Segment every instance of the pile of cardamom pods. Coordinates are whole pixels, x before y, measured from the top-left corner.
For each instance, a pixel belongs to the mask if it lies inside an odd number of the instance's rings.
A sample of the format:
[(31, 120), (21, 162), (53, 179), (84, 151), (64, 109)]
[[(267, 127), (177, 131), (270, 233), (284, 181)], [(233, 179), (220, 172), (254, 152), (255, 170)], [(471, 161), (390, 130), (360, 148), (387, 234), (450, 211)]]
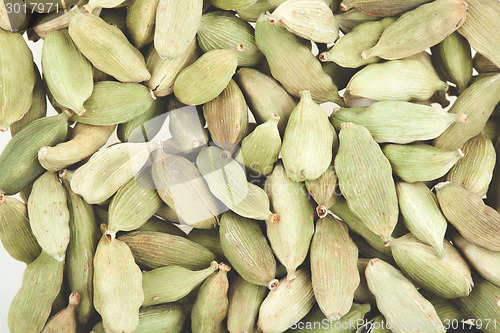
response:
[[(500, 332), (500, 2), (496, 0), (148, 0), (93, 0), (67, 1), (0, 0), (0, 129), (13, 135), (0, 157), (0, 239), (9, 255), (27, 264), (21, 287), (10, 305), (7, 322), (11, 333), (138, 332), (250, 333), (309, 332), (465, 332), (473, 326), (485, 332)], [(44, 39), (40, 73), (22, 34), (34, 41)], [(59, 112), (47, 117), (47, 101)]]

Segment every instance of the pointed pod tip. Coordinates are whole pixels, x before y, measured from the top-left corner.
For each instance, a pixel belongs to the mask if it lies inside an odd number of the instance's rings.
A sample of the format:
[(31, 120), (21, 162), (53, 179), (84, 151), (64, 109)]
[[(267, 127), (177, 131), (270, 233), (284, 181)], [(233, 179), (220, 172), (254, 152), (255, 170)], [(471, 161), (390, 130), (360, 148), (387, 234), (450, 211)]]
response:
[(271, 290), (276, 290), (279, 285), (279, 280), (277, 279), (273, 279), (273, 280), (269, 282), (268, 287)]
[(343, 122), (345, 123), (341, 123), (341, 130), (343, 129), (347, 129), (354, 123), (350, 122)]
[(446, 187), (452, 183), (448, 181), (444, 182), (442, 182), (435, 185), (434, 188), (435, 188), (437, 192), (438, 191)]
[(271, 119), (277, 121), (279, 121), (281, 118), (278, 114), (274, 113), (271, 114)]
[(350, 9), (350, 7), (343, 2), (341, 2), (339, 6), (339, 7), (342, 11), (346, 11)]
[(3, 204), (5, 201), (5, 195), (2, 193), (0, 193), (0, 204)]
[(323, 205), (319, 205), (316, 207), (316, 211), (319, 218), (323, 218), (327, 216), (328, 212), (328, 209)]
[(271, 224), (275, 224), (275, 223), (279, 222), (280, 219), (278, 214), (274, 213), (268, 218), (270, 219), (268, 219)]
[(69, 299), (69, 306), (73, 307), (77, 306), (80, 302), (81, 297), (79, 293), (75, 291), (74, 291), (70, 294)]
[(236, 50), (239, 52), (243, 52), (245, 49), (244, 45), (242, 44), (237, 44), (236, 46)]
[(360, 55), (361, 59), (365, 60), (369, 58), (370, 57), (367, 52), (370, 52), (368, 51), (363, 51)]
[(70, 6), (69, 9), (70, 12), (74, 12), (77, 11), (78, 7), (78, 5), (76, 4), (74, 4)]
[(228, 265), (222, 262), (219, 265), (218, 263), (218, 268), (220, 271), (229, 272), (231, 269), (232, 268)]
[(219, 263), (218, 265), (217, 261), (213, 260), (215, 261), (212, 261), (210, 265), (212, 269), (213, 268), (215, 270), (219, 269)]
[(393, 240), (394, 239), (390, 236), (384, 239), (383, 237), (384, 246), (386, 247), (390, 246)]
[(116, 237), (116, 232), (112, 230), (106, 230), (104, 233), (104, 235), (108, 240), (110, 243), (113, 242)]
[(312, 100), (311, 94), (309, 90), (304, 90), (299, 92), (299, 95), (301, 99), (305, 99)]
[(297, 277), (294, 271), (293, 273), (289, 273), (286, 278), (288, 282), (289, 281), (292, 281), (296, 279)]
[(468, 122), (468, 118), (467, 114), (461, 113), (459, 113), (457, 117), (457, 122), (464, 124), (466, 124)]
[(331, 314), (327, 316), (327, 319), (330, 321), (336, 321), (340, 319), (343, 315), (342, 315), (338, 313), (333, 313), (335, 314)]
[(370, 259), (367, 266), (371, 266), (378, 262), (379, 261), (381, 261), (381, 259), (377, 258), (373, 258), (371, 259)]
[(466, 155), (465, 154), (462, 149), (458, 149), (457, 151), (460, 158), (462, 158)]
[(325, 62), (327, 61), (327, 57), (326, 52), (322, 52), (324, 53), (321, 53), (318, 57), (321, 62)]
[(270, 24), (275, 24), (277, 21), (275, 17), (271, 16), (269, 16), (268, 21)]
[(82, 7), (82, 8), (85, 12), (90, 13), (92, 13), (93, 9), (92, 7), (87, 4)]

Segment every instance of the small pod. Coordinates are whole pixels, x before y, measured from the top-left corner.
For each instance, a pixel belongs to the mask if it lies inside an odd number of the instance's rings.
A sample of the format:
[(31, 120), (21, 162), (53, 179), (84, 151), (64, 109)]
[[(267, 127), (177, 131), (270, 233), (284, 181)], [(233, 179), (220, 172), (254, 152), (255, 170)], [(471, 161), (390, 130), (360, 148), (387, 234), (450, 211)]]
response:
[(325, 216), (328, 209), (335, 205), (338, 200), (339, 192), (337, 186), (337, 175), (332, 164), (321, 176), (313, 180), (306, 180), (305, 184), (309, 194), (314, 199), (317, 204), (316, 211), (319, 217), (321, 218)]
[(228, 294), (229, 304), (227, 319), (227, 325), (228, 331), (232, 333), (249, 332), (253, 332), (256, 322), (259, 309), (267, 293), (267, 289), (265, 287), (253, 284), (238, 276), (238, 277), (231, 282)]
[(80, 299), (80, 294), (77, 292), (72, 292), (69, 297), (68, 306), (50, 318), (41, 333), (58, 333), (62, 332), (69, 333), (76, 333), (77, 329), (77, 322), (75, 308), (79, 305)]
[[(140, 227), (135, 230), (140, 231), (148, 231), (165, 233), (182, 237), (186, 237), (186, 233), (177, 226), (172, 223), (168, 221), (165, 221), (155, 216), (153, 216), (144, 224)], [(203, 230), (201, 229), (192, 229), (195, 230)]]
[[(133, 45), (139, 49), (153, 42), (155, 25), (156, 14), (159, 0), (133, 0), (127, 5), (126, 24), (128, 35)], [(152, 48), (154, 48), (153, 44)]]
[(381, 17), (372, 15), (368, 15), (356, 8), (352, 8), (345, 12), (336, 13), (334, 16), (338, 23), (340, 28), (345, 34), (350, 32), (357, 26), (366, 22), (373, 21), (378, 21), (382, 19)]
[(379, 0), (343, 0), (340, 5), (340, 9), (343, 11), (348, 11), (352, 8), (356, 8), (370, 16), (397, 16), (404, 13), (409, 11), (417, 7), (430, 1), (431, 0), (393, 0), (389, 1)]
[[(20, 0), (14, 1), (8, 1), (2, 0), (0, 3), (0, 28), (6, 31), (19, 32), (23, 33), (26, 28), (26, 23), (29, 23), (31, 17), (26, 10), (13, 11), (12, 9), (15, 5), (17, 9), (22, 7), (20, 6), (24, 6), (24, 2)], [(9, 7), (9, 10), (6, 8)]]

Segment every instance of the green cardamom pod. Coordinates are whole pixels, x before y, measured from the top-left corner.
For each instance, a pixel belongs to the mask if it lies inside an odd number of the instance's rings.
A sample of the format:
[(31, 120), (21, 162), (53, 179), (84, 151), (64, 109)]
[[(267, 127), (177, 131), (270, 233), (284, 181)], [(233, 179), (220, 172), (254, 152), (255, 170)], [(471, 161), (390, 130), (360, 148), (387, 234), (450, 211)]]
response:
[(308, 192), (318, 205), (316, 208), (316, 212), (320, 218), (325, 217), (328, 209), (335, 205), (338, 200), (339, 194), (337, 188), (337, 175), (332, 164), (321, 176), (313, 180), (306, 180), (305, 183)]
[(336, 13), (334, 16), (338, 23), (340, 28), (344, 33), (348, 33), (352, 31), (355, 27), (363, 23), (371, 21), (378, 21), (382, 19), (381, 17), (372, 15), (368, 15), (356, 8), (352, 8), (345, 12)]
[(127, 29), (131, 42), (139, 49), (153, 42), (156, 14), (159, 0), (134, 0), (129, 2), (127, 6), (126, 23)]
[(373, 16), (397, 16), (404, 13), (409, 11), (417, 7), (430, 1), (431, 0), (393, 0), (389, 1), (379, 0), (343, 0), (339, 7), (343, 11), (347, 11), (351, 9), (351, 8), (355, 8), (363, 12), (368, 15)]
[(425, 290), (421, 289), (420, 292), (425, 298), (431, 302), (435, 309), (438, 315), (442, 322), (446, 324), (450, 323), (454, 320), (461, 321), (467, 319), (456, 303), (452, 300), (440, 297), (433, 294)]
[(41, 333), (60, 333), (58, 332), (76, 333), (77, 329), (77, 324), (76, 313), (75, 308), (79, 305), (80, 301), (80, 294), (77, 292), (72, 292), (69, 297), (68, 306), (64, 309), (60, 311), (49, 319), (46, 324)]
[(237, 9), (236, 11), (240, 18), (248, 22), (256, 22), (262, 13), (268, 12), (272, 12), (277, 6), (272, 4), (266, 0), (256, 0), (252, 5), (246, 8), (242, 9)]
[(169, 122), (169, 130), (173, 139), (178, 145), (183, 153), (186, 154), (197, 152), (209, 142), (207, 129), (204, 128), (205, 124), (205, 120), (202, 112), (193, 106), (185, 106), (173, 98), (169, 101), (172, 106), (168, 108), (172, 110), (168, 112)]
[(350, 311), (340, 319), (336, 321), (329, 321), (318, 307), (314, 307), (302, 320), (291, 327), (290, 331), (300, 329), (300, 332), (307, 333), (322, 333), (326, 332), (335, 333), (351, 333), (355, 332), (354, 326), (355, 327), (359, 326), (359, 322), (363, 320), (365, 316), (371, 309), (370, 304), (358, 304), (354, 303)]
[(224, 253), (221, 246), (219, 230), (217, 227), (212, 229), (192, 229), (189, 233), (187, 237), (190, 240), (198, 244), (203, 246), (211, 251), (216, 255), (218, 259), (224, 259)]
[(209, 2), (212, 6), (225, 10), (238, 10), (247, 8), (254, 4), (257, 0), (209, 0)]

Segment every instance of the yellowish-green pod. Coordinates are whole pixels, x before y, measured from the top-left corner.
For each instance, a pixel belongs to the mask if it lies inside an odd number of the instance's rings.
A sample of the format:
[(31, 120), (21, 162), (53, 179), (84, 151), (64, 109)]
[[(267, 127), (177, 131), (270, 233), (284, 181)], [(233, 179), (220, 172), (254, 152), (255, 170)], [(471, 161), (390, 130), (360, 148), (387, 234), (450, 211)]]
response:
[(310, 257), (311, 265), (311, 277), (315, 298), (320, 308), (328, 320), (338, 320), (347, 314), (351, 308), (353, 303), (354, 293), (360, 282), (359, 272), (357, 267), (358, 255), (358, 249), (351, 239), (346, 225), (340, 220), (331, 216), (327, 216), (320, 219), (316, 224), (314, 236), (311, 243)]
[(258, 0), (250, 6), (244, 9), (237, 9), (236, 11), (240, 18), (248, 22), (253, 22), (257, 21), (261, 14), (269, 11), (270, 12), (278, 6), (272, 4), (266, 0)]
[(380, 148), (366, 128), (352, 123), (342, 123), (339, 137), (340, 143), (334, 166), (337, 173), (340, 188), (351, 210), (363, 221), (370, 231), (380, 236), (386, 245), (390, 243), (392, 239), (391, 235), (397, 223), (399, 211), (396, 192), (390, 164)]
[(209, 139), (208, 135), (208, 131), (205, 127), (205, 120), (202, 112), (195, 107), (191, 106), (185, 106), (172, 98), (169, 103), (174, 105), (169, 107), (170, 111), (168, 112), (169, 122), (169, 130), (172, 137), (180, 148), (182, 153), (186, 154), (196, 152), (208, 143)]
[(218, 259), (224, 258), (224, 253), (220, 241), (219, 228), (215, 228), (213, 229), (192, 229), (189, 233), (187, 237), (190, 240), (208, 249), (214, 253)]
[(318, 307), (314, 307), (300, 322), (292, 326), (290, 331), (293, 332), (300, 328), (300, 332), (307, 333), (322, 333), (326, 332), (333, 333), (354, 333), (357, 326), (364, 318), (367, 313), (370, 312), (371, 308), (370, 304), (358, 304), (354, 303), (350, 311), (342, 318), (336, 321), (329, 321)]
[(103, 146), (105, 145), (115, 128), (115, 126), (99, 126), (89, 125), (81, 123), (77, 123), (71, 133), (70, 140), (59, 144), (53, 147), (47, 146), (42, 147), (38, 152), (38, 159), (41, 165), (48, 171), (58, 171), (70, 166), (85, 159), (90, 156)]
[[(140, 231), (149, 231), (166, 233), (177, 236), (186, 237), (186, 233), (177, 226), (172, 223), (168, 221), (163, 220), (155, 216), (153, 216), (144, 224), (140, 227), (135, 230)], [(195, 230), (205, 230), (203, 229), (192, 229)]]
[(300, 320), (311, 310), (315, 302), (313, 289), (309, 273), (305, 269), (301, 269), (296, 272), (296, 279), (290, 280), (285, 278), (281, 280), (277, 289), (270, 292), (264, 300), (260, 308), (257, 325), (259, 330), (264, 333), (283, 332)]
[(57, 173), (51, 172), (46, 172), (35, 181), (27, 203), (30, 223), (32, 231), (41, 247), (44, 252), (58, 260), (63, 262), (70, 239), (70, 228), (69, 226), (70, 214), (67, 203), (67, 193), (59, 179)]
[(327, 212), (327, 209), (332, 207), (338, 200), (339, 192), (337, 188), (337, 175), (332, 164), (321, 176), (313, 180), (306, 180), (305, 184), (309, 194), (314, 199), (317, 204), (316, 211), (320, 218), (325, 216)]
[(26, 205), (17, 199), (0, 194), (0, 239), (4, 248), (10, 256), (16, 260), (22, 261), (28, 264), (32, 262), (39, 256), (41, 249), (31, 229)]
[(257, 0), (209, 0), (209, 2), (212, 6), (225, 10), (236, 10), (245, 9), (249, 7), (254, 4)]
[(420, 292), (425, 298), (431, 302), (443, 324), (447, 325), (451, 324), (453, 320), (458, 321), (467, 320), (466, 316), (465, 316), (456, 303), (452, 300), (440, 297), (433, 294), (421, 288)]
[(421, 181), (429, 181), (438, 179), (446, 174), (464, 155), (463, 151), (459, 149), (450, 151), (425, 144), (416, 144), (406, 145), (388, 144), (383, 147), (383, 151), (385, 155), (390, 162), (393, 172), (403, 180), (409, 183)]
[(242, 277), (249, 282), (258, 285), (266, 286), (271, 290), (277, 289), (279, 280), (275, 279), (276, 273), (276, 262), (271, 248), (256, 221), (252, 221), (239, 216), (231, 212), (227, 212), (221, 216), (220, 227), (220, 242), (225, 256), (231, 265), (238, 273)]
[(228, 294), (229, 304), (227, 319), (227, 331), (236, 333), (241, 332), (254, 332), (256, 321), (260, 306), (264, 299), (267, 293), (267, 289), (263, 286), (252, 284), (239, 276), (231, 282)]
[(416, 141), (423, 141), (436, 138), (445, 131), (448, 127), (457, 122), (463, 123), (467, 123), (467, 117), (464, 113), (457, 114), (449, 113), (443, 109), (409, 102), (397, 101), (384, 101), (380, 102), (375, 102), (365, 109), (361, 110), (357, 110), (357, 108), (344, 108), (332, 114), (331, 121), (336, 129), (340, 129), (342, 123), (347, 122), (352, 122), (362, 126), (369, 130), (375, 140), (380, 143), (387, 142), (403, 144), (410, 143)]
[(33, 56), (28, 46), (21, 35), (21, 34), (0, 29), (0, 44), (4, 46), (0, 55), (0, 132), (8, 131), (7, 130), (11, 124), (21, 119), (29, 110), (32, 104), (33, 94), (36, 78), (33, 63)]
[(451, 113), (465, 113), (469, 116), (467, 124), (456, 123), (451, 126), (440, 136), (434, 141), (434, 146), (444, 149), (456, 149), (460, 148), (471, 138), (479, 134), (483, 129), (494, 110), (496, 105), (500, 102), (500, 74), (488, 75), (469, 86), (457, 99), (449, 111)]
[(383, 19), (378, 16), (368, 15), (359, 10), (355, 8), (353, 8), (345, 12), (337, 13), (334, 16), (338, 23), (340, 28), (344, 33), (348, 33), (352, 31), (355, 27), (363, 23), (371, 21), (377, 21)]
[(163, 266), (174, 265), (181, 266), (191, 270), (198, 270), (206, 268), (215, 259), (215, 255), (205, 247), (183, 237), (160, 232), (142, 231), (135, 231), (121, 236), (118, 238), (128, 245), (131, 250), (138, 265), (145, 269), (155, 269)]
[[(425, 332), (437, 332), (444, 333), (445, 329), (432, 304), (421, 295), (413, 284), (403, 276), (401, 272), (389, 264), (379, 259), (371, 259), (366, 269), (366, 275), (369, 288), (371, 292), (375, 295), (378, 309), (389, 322), (398, 323), (418, 322), (421, 325), (425, 325)], [(394, 325), (391, 330), (396, 333), (422, 332), (420, 326), (412, 327)]]
[(343, 11), (348, 11), (352, 8), (355, 8), (370, 16), (380, 16), (384, 17), (391, 16), (397, 16), (404, 13), (409, 11), (417, 7), (430, 1), (431, 0), (393, 0), (389, 1), (385, 0), (343, 0), (340, 5), (340, 9)]
[(361, 54), (363, 51), (375, 45), (385, 28), (396, 20), (393, 18), (386, 18), (380, 21), (366, 22), (361, 24), (353, 28), (353, 30), (341, 37), (329, 51), (320, 54), (319, 59), (322, 61), (332, 61), (343, 67), (352, 68), (357, 68), (372, 63), (380, 61), (379, 57), (373, 57), (369, 59), (362, 59)]
[(62, 107), (70, 109), (79, 115), (83, 115), (87, 111), (83, 105), (86, 100), (91, 96), (94, 86), (91, 63), (85, 58), (74, 43), (66, 29), (59, 31), (53, 31), (48, 34), (44, 41), (42, 53), (42, 67), (44, 80), (52, 96)]
[(46, 324), (41, 333), (56, 333), (63, 332), (72, 333), (76, 333), (77, 327), (77, 321), (75, 308), (79, 305), (80, 301), (80, 294), (77, 292), (72, 292), (69, 297), (69, 301), (68, 306), (64, 309), (60, 311), (49, 319)]
[(368, 244), (365, 239), (360, 236), (354, 233), (351, 237), (353, 241), (356, 245), (358, 247), (359, 255), (365, 258), (378, 258), (387, 262), (395, 265), (395, 262), (393, 258), (391, 253), (388, 254), (376, 249)]
[(173, 86), (175, 97), (181, 102), (187, 105), (200, 105), (209, 102), (218, 96), (227, 86), (236, 71), (238, 60), (238, 54), (245, 49), (241, 43), (230, 49), (216, 49), (206, 52), (191, 65), (183, 69), (177, 77)]
[(59, 261), (53, 258), (42, 251), (36, 260), (29, 264), (25, 270), (23, 276), (23, 281), (19, 290), (14, 297), (10, 305), (8, 316), (8, 325), (10, 332), (17, 333), (34, 333), (41, 332), (50, 314), (52, 304), (60, 291), (63, 279), (64, 265), (64, 261)]
[(71, 11), (71, 16), (69, 26), (69, 34), (80, 51), (96, 68), (114, 77), (121, 82), (140, 82), (149, 80), (151, 75), (146, 67), (143, 55), (131, 44), (121, 30), (115, 26), (109, 24), (94, 14), (81, 12), (80, 10), (76, 9)]
[(468, 9), (466, 3), (461, 0), (436, 0), (418, 7), (402, 15), (397, 21), (393, 23), (385, 29), (376, 45), (362, 53), (361, 58), (366, 59), (375, 56), (388, 60), (401, 59), (421, 52), (441, 42), (460, 27), (465, 22)]
[(161, 58), (174, 58), (182, 56), (187, 52), (196, 36), (201, 20), (203, 5), (203, 0), (189, 0), (185, 1), (169, 0), (159, 0), (157, 8), (156, 15), (154, 38), (154, 46), (156, 50)]
[(50, 31), (56, 31), (69, 28), (68, 27), (71, 14), (69, 11), (64, 12), (63, 11), (49, 13), (37, 18), (32, 24), (33, 34), (28, 31), (28, 39), (34, 41), (45, 38)]
[(127, 6), (127, 12), (126, 21), (127, 31), (132, 43), (139, 49), (152, 42), (154, 37), (154, 33), (156, 13), (159, 0), (132, 0)]
[(298, 182), (310, 179), (315, 179), (322, 175), (331, 163), (333, 147), (337, 140), (337, 136), (326, 114), (320, 106), (314, 102), (309, 91), (301, 91), (301, 99), (292, 113), (286, 128), (283, 140), (281, 152), (284, 167), (287, 172), (287, 176), (294, 181)]
[(492, 179), (494, 169), (496, 160), (496, 154), (492, 141), (482, 134), (479, 134), (466, 142), (462, 148), (465, 156), (461, 159), (453, 166), (448, 174), (447, 180), (459, 185), (474, 193), (481, 197), (487, 193), (489, 185)]
[(98, 8), (113, 8), (122, 7), (122, 4), (126, 1), (124, 0), (89, 0), (84, 9), (86, 10), (90, 9), (90, 11), (93, 11)]
[(132, 253), (127, 244), (118, 239), (114, 239), (115, 233), (106, 231), (99, 242), (94, 259), (94, 304), (95, 308), (102, 318), (104, 327), (106, 331), (115, 332), (130, 333), (134, 332), (139, 323), (139, 310), (144, 300), (144, 294), (142, 288), (142, 274), (140, 269), (134, 261)]
[(300, 91), (309, 90), (314, 101), (320, 103), (328, 101), (343, 105), (343, 103), (333, 82), (330, 76), (324, 72), (319, 61), (310, 51), (309, 47), (298, 37), (283, 28), (271, 23), (272, 20), (270, 15), (264, 14), (257, 21), (255, 34), (257, 45), (265, 56), (270, 68), (273, 77), (280, 82), (289, 93), (296, 97), (300, 97)]
[(233, 47), (236, 43), (244, 45), (244, 50), (238, 54), (238, 66), (251, 67), (255, 66), (263, 59), (263, 55), (259, 50), (256, 44), (254, 34), (254, 29), (249, 23), (229, 12), (217, 11), (213, 11), (203, 15), (201, 19), (201, 24), (197, 36), (198, 43), (201, 49), (205, 52), (215, 49), (225, 49)]
[(193, 333), (220, 332), (223, 330), (222, 323), (227, 314), (229, 301), (227, 295), (229, 287), (229, 283), (227, 277), (227, 272), (232, 268), (222, 263), (219, 266), (219, 271), (206, 279), (200, 288), (195, 302), (191, 311), (191, 330)]
[(218, 270), (218, 265), (214, 260), (208, 268), (196, 271), (193, 271), (181, 266), (171, 265), (157, 268), (153, 270), (143, 272), (143, 279), (144, 301), (143, 306), (146, 306), (170, 302), (174, 302), (186, 296), (197, 287), (208, 277)]
[(486, 57), (480, 53), (476, 53), (476, 54), (473, 59), (473, 66), (477, 71), (477, 72), (481, 74), (484, 73), (490, 73), (499, 72), (500, 68), (497, 66)]
[(411, 183), (401, 182), (397, 182), (396, 185), (400, 210), (404, 218), (405, 225), (412, 234), (420, 241), (430, 245), (434, 248), (438, 257), (442, 258), (446, 255), (443, 246), (443, 242), (447, 227), (447, 222), (440, 209), (436, 197), (424, 183), (420, 182)]
[(306, 258), (314, 231), (314, 209), (312, 204), (309, 200), (306, 190), (302, 183), (294, 182), (288, 178), (282, 163), (278, 160), (271, 175), (268, 176), (265, 185), (265, 189), (271, 201), (272, 208), (279, 216), (279, 221), (267, 223), (267, 236), (270, 242), (271, 246), (279, 261), (285, 266), (288, 276), (286, 277), (290, 280), (295, 279), (297, 267), (301, 265)]
[(497, 221), (500, 221), (500, 213), (485, 204), (480, 197), (456, 184), (449, 182), (444, 182), (435, 186), (440, 207), (448, 221), (456, 228), (465, 239), (477, 245), (492, 251), (500, 251), (500, 226)]
[[(360, 282), (357, 288), (354, 293), (354, 301), (361, 303), (366, 303), (375, 304), (375, 298), (373, 294), (369, 290), (365, 274), (366, 268), (368, 264), (370, 259), (360, 258), (357, 261), (357, 268), (359, 272)], [(353, 302), (353, 307), (355, 304)]]
[(337, 63), (333, 62), (328, 62), (321, 65), (323, 69), (332, 79), (335, 85), (341, 90), (345, 88), (352, 77), (358, 70), (351, 68), (340, 67)]

